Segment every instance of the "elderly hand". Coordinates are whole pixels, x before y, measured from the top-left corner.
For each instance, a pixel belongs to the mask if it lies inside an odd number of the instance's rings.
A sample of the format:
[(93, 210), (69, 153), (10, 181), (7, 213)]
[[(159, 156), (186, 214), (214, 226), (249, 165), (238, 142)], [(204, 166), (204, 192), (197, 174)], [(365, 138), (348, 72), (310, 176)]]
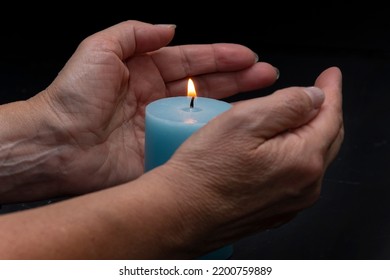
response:
[[(282, 89), (269, 96), (243, 101), (214, 119), (186, 140), (167, 163), (157, 171), (160, 176), (165, 176), (173, 182), (176, 194), (180, 197), (178, 209), (186, 209), (186, 219), (191, 222), (182, 226), (188, 229), (183, 239), (198, 239), (199, 243), (194, 244), (195, 249), (202, 243), (217, 245), (213, 249), (239, 237), (285, 223), (293, 217), (301, 210), (310, 206), (318, 199), (321, 189), (322, 179), (329, 165), (335, 158), (343, 141), (342, 98), (342, 81), (340, 69), (333, 67), (324, 71), (318, 78), (313, 87), (294, 87)], [(206, 233), (195, 238), (191, 234), (200, 232)], [(192, 206), (192, 215), (187, 212)], [(198, 227), (204, 227), (205, 231), (200, 231)]]

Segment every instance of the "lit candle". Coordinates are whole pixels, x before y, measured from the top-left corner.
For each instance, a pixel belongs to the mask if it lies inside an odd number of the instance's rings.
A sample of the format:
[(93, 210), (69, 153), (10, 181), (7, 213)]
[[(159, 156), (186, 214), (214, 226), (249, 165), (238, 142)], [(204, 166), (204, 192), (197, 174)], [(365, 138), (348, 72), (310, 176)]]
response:
[[(147, 105), (145, 113), (145, 171), (148, 171), (166, 162), (176, 150), (188, 137), (215, 117), (225, 111), (231, 108), (231, 104), (223, 101), (209, 98), (197, 97), (195, 87), (192, 80), (189, 78), (187, 90), (187, 97), (183, 96), (165, 98), (154, 101)], [(227, 259), (231, 255), (233, 250), (232, 245), (229, 245), (205, 255), (200, 259)]]

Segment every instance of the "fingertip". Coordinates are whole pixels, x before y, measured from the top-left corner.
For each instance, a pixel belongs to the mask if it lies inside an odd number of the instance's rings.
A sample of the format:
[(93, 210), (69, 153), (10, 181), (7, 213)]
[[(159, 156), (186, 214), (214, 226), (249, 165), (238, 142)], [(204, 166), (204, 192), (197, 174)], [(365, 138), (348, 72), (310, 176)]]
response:
[(342, 73), (339, 67), (335, 66), (326, 69), (318, 76), (315, 82), (315, 86), (322, 88), (326, 87), (331, 86), (341, 87), (342, 83)]
[(280, 76), (280, 72), (278, 68), (266, 62), (258, 62), (254, 68), (256, 71), (256, 76), (257, 74), (256, 80), (261, 89), (265, 87), (273, 84), (278, 80)]

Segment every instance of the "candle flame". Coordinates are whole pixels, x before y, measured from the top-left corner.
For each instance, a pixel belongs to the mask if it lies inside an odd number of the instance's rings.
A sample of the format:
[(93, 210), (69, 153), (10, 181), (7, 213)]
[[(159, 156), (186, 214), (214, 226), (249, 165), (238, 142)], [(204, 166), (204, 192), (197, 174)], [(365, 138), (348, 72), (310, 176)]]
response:
[(195, 97), (197, 96), (194, 84), (191, 78), (190, 77), (188, 81), (187, 92), (187, 96), (193, 98), (191, 97)]

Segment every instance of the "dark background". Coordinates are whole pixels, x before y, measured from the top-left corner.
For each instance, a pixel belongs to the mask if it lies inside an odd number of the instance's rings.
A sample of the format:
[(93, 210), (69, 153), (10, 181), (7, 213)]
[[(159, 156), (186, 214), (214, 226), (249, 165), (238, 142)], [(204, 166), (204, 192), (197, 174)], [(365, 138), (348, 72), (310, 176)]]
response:
[[(243, 99), (266, 95), (277, 89), (289, 86), (311, 86), (320, 72), (331, 66), (339, 66), (343, 74), (343, 95), (345, 130), (345, 139), (339, 155), (326, 174), (320, 199), (314, 206), (302, 212), (292, 221), (279, 228), (253, 235), (236, 243), (232, 259), (390, 259), (390, 206), (389, 129), (390, 113), (388, 106), (390, 99), (390, 68), (389, 17), (385, 8), (373, 2), (362, 5), (331, 1), (311, 5), (296, 3), (239, 2), (233, 5), (215, 3), (212, 10), (209, 3), (187, 2), (173, 5), (169, 3), (159, 4), (148, 3), (124, 6), (112, 2), (101, 5), (87, 6), (87, 10), (81, 11), (79, 5), (52, 5), (28, 7), (4, 8), (2, 12), (4, 16), (0, 23), (0, 102), (4, 103), (27, 98), (44, 89), (54, 78), (82, 39), (95, 32), (125, 19), (136, 19), (152, 23), (173, 23), (177, 25), (176, 36), (170, 45), (181, 44), (231, 42), (245, 44), (259, 54), (261, 60), (268, 62), (279, 68), (281, 75), (279, 81), (265, 90), (243, 93), (237, 97)], [(34, 207), (43, 203), (3, 205), (2, 213)], [(37, 13), (42, 8), (45, 13)]]

